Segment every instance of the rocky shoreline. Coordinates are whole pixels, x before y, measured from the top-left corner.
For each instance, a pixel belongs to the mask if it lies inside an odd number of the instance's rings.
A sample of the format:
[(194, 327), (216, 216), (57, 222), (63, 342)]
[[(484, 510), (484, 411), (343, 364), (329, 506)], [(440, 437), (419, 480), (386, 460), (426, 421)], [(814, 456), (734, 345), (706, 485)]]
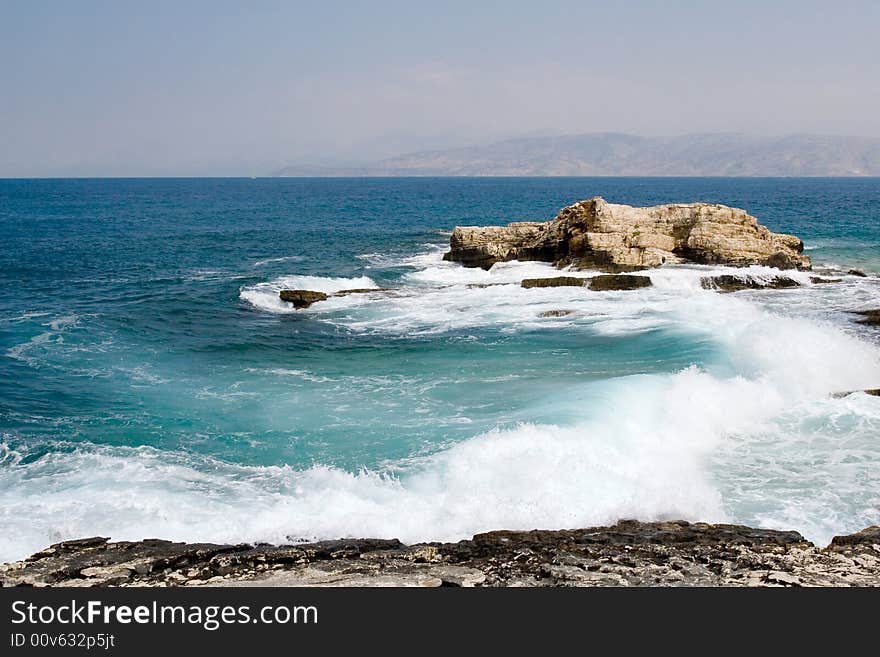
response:
[(132, 542), (112, 542), (100, 537), (58, 543), (24, 560), (0, 566), (0, 586), (106, 587), (110, 586), (478, 586), (880, 586), (880, 525), (851, 535), (835, 537), (829, 546), (819, 549), (796, 532), (678, 521), (648, 523), (628, 519), (612, 526), (570, 530), (494, 531), (455, 543), (429, 543), (406, 545), (397, 540), (353, 539), (284, 545), (248, 544), (233, 545), (176, 543), (154, 539)]

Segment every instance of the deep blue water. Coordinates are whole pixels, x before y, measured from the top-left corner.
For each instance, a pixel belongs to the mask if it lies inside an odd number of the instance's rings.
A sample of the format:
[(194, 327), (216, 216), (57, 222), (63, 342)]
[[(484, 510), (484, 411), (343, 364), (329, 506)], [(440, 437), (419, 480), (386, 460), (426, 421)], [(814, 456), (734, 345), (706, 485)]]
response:
[[(690, 273), (670, 270), (671, 279), (647, 296), (596, 297), (576, 321), (539, 322), (538, 310), (588, 302), (562, 296), (522, 297), (518, 287), (467, 288), (483, 279), (515, 282), (536, 263), (467, 272), (438, 258), (453, 226), (551, 219), (562, 206), (596, 195), (631, 205), (702, 201), (743, 207), (771, 229), (799, 235), (819, 270), (880, 272), (880, 179), (774, 179), (554, 178), (550, 179), (234, 179), (0, 180), (0, 534), (0, 558), (19, 557), (56, 539), (103, 533), (124, 539), (149, 534), (188, 539), (249, 540), (365, 533), (445, 538), (481, 528), (599, 522), (618, 514), (707, 516), (803, 529), (819, 539), (880, 517), (880, 475), (863, 475), (880, 465), (876, 400), (861, 396), (830, 408), (823, 385), (802, 390), (791, 382), (825, 377), (827, 385), (867, 385), (876, 369), (876, 340), (844, 313), (880, 300), (876, 278), (848, 277), (839, 287), (733, 298), (695, 291)], [(355, 298), (297, 313), (272, 305), (278, 286), (294, 277), (335, 290), (373, 284), (402, 291), (400, 298)], [(665, 396), (681, 384), (683, 400), (735, 399), (724, 413), (677, 425)], [(656, 449), (679, 463), (646, 484), (645, 476)], [(691, 436), (685, 444), (665, 442), (663, 431)], [(719, 418), (759, 416), (761, 427)], [(424, 510), (420, 518), (399, 518), (410, 507)], [(784, 409), (809, 405), (796, 420)], [(786, 435), (789, 463), (777, 450)], [(784, 353), (798, 339), (805, 352)], [(694, 487), (670, 490), (682, 477)], [(645, 446), (642, 433), (660, 441)]]

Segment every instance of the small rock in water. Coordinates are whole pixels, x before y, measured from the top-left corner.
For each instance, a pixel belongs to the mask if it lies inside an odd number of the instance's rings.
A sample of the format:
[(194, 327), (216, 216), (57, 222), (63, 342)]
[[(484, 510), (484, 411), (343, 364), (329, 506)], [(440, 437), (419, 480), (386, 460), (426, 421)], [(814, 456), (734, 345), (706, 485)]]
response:
[(856, 321), (856, 323), (869, 326), (880, 326), (880, 309), (871, 309), (873, 310), (854, 311), (850, 311), (854, 314), (862, 316), (864, 318)]
[(329, 296), (322, 292), (303, 290), (282, 290), (279, 295), (281, 300), (292, 303), (296, 309), (302, 309), (307, 308), (316, 302), (326, 300)]
[(777, 277), (767, 280), (749, 276), (727, 275), (700, 278), (702, 288), (722, 292), (733, 292), (743, 290), (774, 289), (783, 289), (801, 286), (797, 281), (788, 277)]
[(589, 288), (594, 291), (609, 291), (632, 290), (653, 286), (650, 277), (637, 275), (617, 274), (597, 275), (589, 280)]
[(843, 398), (856, 393), (861, 392), (870, 396), (880, 396), (880, 389), (866, 389), (864, 390), (855, 390), (839, 392), (831, 394), (832, 398)]
[(813, 284), (821, 284), (834, 283), (838, 283), (843, 280), (839, 278), (830, 278), (814, 277), (810, 277), (809, 281)]
[(357, 288), (353, 289), (348, 289), (342, 290), (335, 292), (333, 296), (345, 296), (353, 294), (363, 294), (377, 292), (383, 292), (387, 291), (387, 288)]
[(860, 277), (867, 277), (867, 275), (864, 271), (857, 269), (852, 269), (847, 272), (850, 275)]
[(562, 317), (570, 315), (575, 311), (564, 309), (558, 310), (553, 310), (541, 312), (538, 316), (548, 318), (557, 317)]
[(520, 286), (527, 289), (532, 288), (570, 286), (581, 287), (585, 285), (587, 279), (576, 277), (561, 276), (557, 277), (532, 279), (523, 279)]

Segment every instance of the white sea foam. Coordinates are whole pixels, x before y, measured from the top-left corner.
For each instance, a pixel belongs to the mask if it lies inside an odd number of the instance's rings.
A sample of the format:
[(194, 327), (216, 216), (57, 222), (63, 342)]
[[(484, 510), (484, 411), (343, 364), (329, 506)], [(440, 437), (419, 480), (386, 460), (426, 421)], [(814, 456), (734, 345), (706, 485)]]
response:
[[(502, 330), (553, 328), (616, 335), (663, 329), (717, 344), (720, 361), (671, 373), (634, 376), (573, 385), (550, 400), (537, 398), (523, 416), (554, 408), (575, 421), (565, 425), (529, 424), (483, 433), (428, 456), (397, 461), (380, 470), (350, 472), (320, 465), (307, 469), (239, 466), (194, 455), (137, 448), (82, 446), (27, 460), (6, 445), (0, 451), (0, 559), (21, 557), (55, 540), (97, 534), (132, 539), (155, 535), (181, 540), (274, 541), (359, 536), (397, 537), (405, 541), (461, 539), (482, 530), (573, 527), (614, 522), (620, 517), (726, 520), (800, 531), (823, 545), (834, 535), (880, 521), (880, 401), (861, 393), (834, 400), (829, 393), (880, 386), (880, 349), (853, 330), (843, 310), (880, 301), (879, 286), (868, 278), (810, 287), (808, 272), (787, 272), (805, 285), (801, 289), (720, 294), (701, 289), (700, 277), (722, 273), (779, 275), (765, 268), (667, 267), (648, 271), (654, 287), (635, 291), (597, 293), (581, 288), (522, 289), (521, 278), (559, 275), (559, 271), (543, 263), (501, 263), (487, 272), (442, 262), (439, 250), (409, 259), (403, 287), (394, 295), (352, 295), (313, 306), (314, 317), (358, 330), (392, 334), (460, 331), (495, 326)], [(284, 287), (327, 291), (376, 286), (372, 279), (289, 276), (241, 289), (241, 298), (268, 312), (288, 312), (277, 296)], [(274, 368), (265, 374), (316, 383), (330, 381), (305, 370)], [(566, 317), (541, 318), (541, 311), (573, 309)], [(228, 394), (205, 388), (203, 396)], [(400, 388), (406, 381), (385, 381)], [(596, 272), (573, 272), (587, 278)]]
[(304, 370), (285, 368), (246, 368), (245, 371), (247, 372), (271, 375), (285, 377), (292, 377), (300, 379), (304, 381), (316, 383), (324, 383), (333, 381), (334, 379), (322, 376), (318, 376)]
[[(415, 271), (406, 275), (401, 293), (374, 303), (349, 306), (345, 315), (324, 317), (355, 330), (414, 334), (496, 326), (504, 330), (571, 327), (612, 336), (665, 328), (718, 343), (724, 357), (715, 374), (692, 367), (675, 375), (644, 376), (602, 383), (601, 402), (584, 406), (577, 389), (562, 403), (578, 407), (568, 415), (585, 418), (573, 427), (526, 425), (473, 438), (423, 461), (418, 469), (391, 480), (374, 473), (350, 474), (328, 468), (296, 474), (298, 495), (284, 498), (285, 533), (303, 537), (367, 534), (417, 539), (458, 538), (489, 527), (556, 527), (611, 522), (622, 516), (727, 519), (780, 528), (796, 528), (823, 544), (835, 533), (854, 530), (879, 519), (880, 453), (877, 399), (863, 395), (831, 400), (830, 393), (880, 385), (880, 351), (854, 328), (845, 310), (880, 305), (880, 286), (870, 279), (848, 278), (836, 285), (811, 285), (809, 272), (784, 272), (802, 284), (802, 289), (721, 294), (701, 288), (701, 277), (726, 274), (771, 278), (781, 273), (764, 267), (675, 266), (646, 271), (654, 286), (639, 291), (596, 293), (580, 288), (522, 289), (522, 278), (560, 275), (546, 263), (500, 263), (487, 272), (443, 262), (439, 248), (406, 261)], [(837, 446), (824, 430), (839, 417), (850, 418)], [(559, 308), (574, 311), (565, 317), (543, 318), (539, 313)], [(824, 442), (822, 450), (805, 459), (803, 446)], [(795, 429), (793, 417), (810, 419)], [(596, 272), (569, 272), (587, 278)]]
[[(159, 535), (174, 539), (215, 541), (309, 539), (349, 536), (397, 537), (405, 541), (458, 539), (492, 528), (573, 527), (609, 523), (623, 517), (734, 521), (801, 530), (809, 538), (823, 544), (835, 533), (855, 530), (877, 520), (880, 483), (880, 403), (864, 394), (833, 400), (828, 393), (876, 385), (880, 355), (875, 347), (835, 329), (797, 319), (772, 316), (747, 301), (731, 300), (733, 313), (711, 320), (718, 339), (727, 348), (732, 372), (714, 374), (693, 366), (674, 374), (640, 375), (572, 386), (562, 403), (576, 410), (579, 421), (569, 426), (529, 424), (485, 433), (421, 459), (407, 459), (386, 471), (349, 472), (321, 465), (307, 469), (238, 466), (188, 454), (129, 448), (88, 446), (55, 452), (27, 463), (16, 457), (4, 457), (0, 504), (0, 558), (20, 557), (54, 540), (98, 533), (120, 539)], [(22, 514), (30, 519), (26, 530), (21, 529)]]
[(296, 262), (303, 261), (305, 258), (302, 256), (285, 256), (283, 257), (278, 257), (265, 259), (254, 262), (253, 267), (260, 267), (269, 264), (283, 262)]
[(27, 312), (19, 315), (8, 317), (0, 317), (0, 323), (10, 323), (27, 321), (36, 318), (45, 316), (51, 313), (45, 311), (35, 311), (31, 312)]
[(64, 345), (63, 333), (68, 329), (77, 326), (81, 318), (77, 315), (66, 315), (54, 318), (41, 324), (49, 329), (32, 337), (28, 341), (14, 345), (6, 350), (7, 357), (22, 361), (34, 367), (39, 366), (41, 362), (39, 355), (55, 346)]

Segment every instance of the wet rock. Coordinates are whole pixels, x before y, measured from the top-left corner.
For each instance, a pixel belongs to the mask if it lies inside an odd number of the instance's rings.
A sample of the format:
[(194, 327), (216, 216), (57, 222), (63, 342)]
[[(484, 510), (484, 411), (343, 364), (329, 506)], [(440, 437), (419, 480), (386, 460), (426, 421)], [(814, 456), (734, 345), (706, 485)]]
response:
[(555, 287), (567, 286), (582, 287), (586, 284), (587, 279), (583, 278), (566, 276), (532, 279), (523, 279), (520, 286), (527, 289), (532, 288)]
[(851, 313), (862, 317), (862, 319), (856, 320), (856, 323), (869, 326), (880, 326), (880, 309), (871, 309), (873, 310), (851, 311)]
[(863, 390), (855, 390), (838, 392), (832, 393), (831, 398), (843, 398), (853, 394), (859, 393), (863, 393), (872, 396), (880, 396), (880, 389), (867, 389)]
[(354, 294), (362, 294), (380, 292), (385, 292), (389, 290), (386, 288), (357, 288), (353, 289), (340, 290), (334, 293), (333, 296), (346, 296)]
[(789, 270), (798, 269), (801, 264), (801, 258), (787, 251), (778, 251), (765, 260), (763, 264), (766, 266), (782, 270)]
[(780, 289), (799, 287), (800, 283), (791, 278), (782, 276), (770, 278), (761, 278), (744, 275), (720, 275), (709, 277), (702, 277), (700, 280), (702, 288), (722, 292), (733, 292), (743, 290)]
[(838, 278), (810, 277), (809, 281), (813, 284), (822, 284), (837, 283), (842, 282), (842, 279)]
[(557, 310), (546, 311), (539, 313), (539, 317), (546, 318), (556, 318), (570, 315), (575, 311), (564, 309)]
[(880, 553), (880, 526), (871, 526), (853, 534), (834, 537), (828, 549), (834, 551), (845, 551), (851, 549), (856, 546), (866, 546), (874, 548), (875, 545), (879, 555)]
[(867, 277), (867, 275), (864, 271), (857, 269), (852, 269), (847, 272), (850, 275), (860, 277)]
[(606, 291), (633, 290), (652, 286), (651, 279), (646, 276), (619, 274), (606, 274), (596, 276), (590, 279), (589, 284), (589, 288), (594, 291)]
[(303, 290), (282, 290), (279, 295), (281, 300), (292, 303), (296, 309), (302, 309), (310, 307), (313, 303), (328, 299), (328, 295), (322, 292)]
[(767, 264), (780, 268), (810, 269), (810, 259), (803, 254), (803, 242), (795, 236), (773, 233), (741, 209), (702, 203), (665, 205), (641, 208), (608, 203), (599, 196), (563, 208), (554, 220), (542, 223), (530, 222), (513, 223), (505, 227), (456, 227), (450, 239), (450, 250), (443, 258), (467, 266), (488, 269), (495, 263), (510, 260), (536, 260), (585, 269), (599, 269), (612, 272), (630, 271), (680, 262), (737, 265)]

